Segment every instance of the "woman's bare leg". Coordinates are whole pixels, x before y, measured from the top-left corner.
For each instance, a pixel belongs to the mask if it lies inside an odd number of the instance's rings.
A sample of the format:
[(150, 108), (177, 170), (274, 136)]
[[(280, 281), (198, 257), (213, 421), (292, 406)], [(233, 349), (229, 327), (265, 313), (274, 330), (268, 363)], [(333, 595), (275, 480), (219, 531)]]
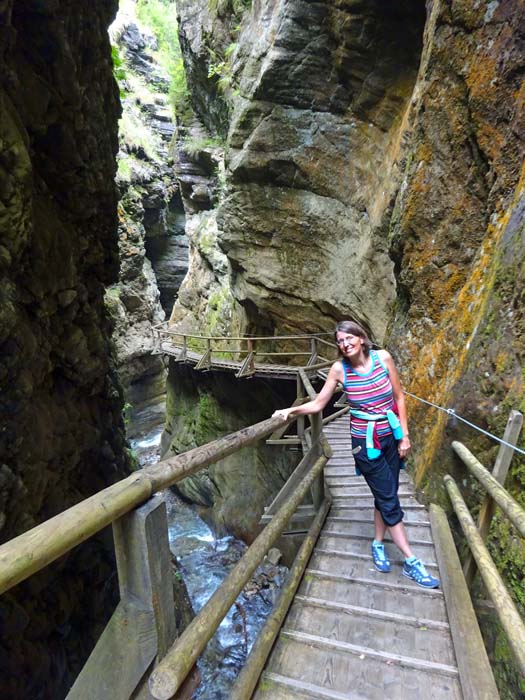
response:
[(394, 526), (390, 526), (389, 528), (392, 539), (397, 546), (401, 551), (405, 557), (405, 558), (409, 558), (413, 556), (413, 553), (411, 549), (407, 538), (406, 533), (403, 522), (402, 521)]
[(380, 511), (374, 508), (374, 517), (375, 539), (378, 542), (382, 542), (387, 528), (382, 518)]

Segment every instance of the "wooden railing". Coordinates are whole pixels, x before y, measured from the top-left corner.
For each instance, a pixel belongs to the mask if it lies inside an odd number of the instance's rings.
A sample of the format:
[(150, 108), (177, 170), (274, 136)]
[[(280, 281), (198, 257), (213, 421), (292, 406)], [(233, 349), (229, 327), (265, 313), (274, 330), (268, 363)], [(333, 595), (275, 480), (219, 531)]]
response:
[[(100, 639), (68, 695), (69, 700), (127, 699), (135, 692), (145, 672), (154, 660), (157, 664), (149, 680), (150, 693), (156, 698), (171, 698), (184, 681), (207, 643), (267, 552), (283, 531), (305, 499), (311, 500), (311, 524), (266, 631), (250, 657), (250, 677), (244, 683), (251, 684), (271, 646), (272, 630), (283, 616), (292, 598), (329, 508), (329, 498), (325, 497), (323, 470), (331, 451), (322, 433), (322, 415), (309, 416), (310, 426), (305, 428), (305, 418), (299, 421), (298, 438), (305, 452), (303, 459), (290, 477), (280, 497), (267, 511), (266, 526), (212, 597), (176, 642), (175, 624), (165, 502), (155, 494), (227, 456), (270, 435), (282, 434), (291, 421), (284, 424), (280, 418), (271, 418), (135, 473), (10, 541), (0, 547), (0, 594), (43, 568), (108, 525), (113, 525), (121, 601)], [(302, 369), (298, 383), (298, 402), (316, 395), (306, 373)]]
[[(191, 352), (197, 353), (200, 357), (194, 368), (199, 370), (210, 369), (214, 360), (232, 360), (241, 364), (237, 377), (247, 377), (255, 374), (257, 365), (275, 364), (280, 361), (284, 364), (298, 364), (305, 367), (310, 367), (319, 363), (334, 362), (321, 354), (322, 349), (333, 356), (336, 349), (331, 333), (273, 336), (211, 336), (188, 334), (172, 330), (166, 322), (152, 327), (153, 340), (153, 352), (161, 353), (163, 341), (177, 349), (175, 360), (182, 363), (188, 360)], [(275, 350), (279, 346), (284, 349)]]
[(470, 549), (470, 553), (464, 565), (464, 572), (467, 582), (471, 583), (477, 570), (482, 578), (502, 626), (506, 633), (521, 673), (525, 676), (525, 625), (500, 575), (484, 542), (488, 534), (495, 503), (499, 506), (502, 512), (512, 523), (521, 537), (525, 538), (525, 510), (512, 498), (503, 485), (513, 452), (511, 444), (516, 443), (523, 421), (523, 416), (516, 411), (511, 411), (504, 437), (506, 444), (502, 444), (492, 474), (481, 464), (465, 445), (458, 441), (452, 442), (452, 448), (486, 491), (487, 495), (481, 509), (477, 526), (474, 521), (455, 481), (449, 474), (444, 477), (445, 486)]

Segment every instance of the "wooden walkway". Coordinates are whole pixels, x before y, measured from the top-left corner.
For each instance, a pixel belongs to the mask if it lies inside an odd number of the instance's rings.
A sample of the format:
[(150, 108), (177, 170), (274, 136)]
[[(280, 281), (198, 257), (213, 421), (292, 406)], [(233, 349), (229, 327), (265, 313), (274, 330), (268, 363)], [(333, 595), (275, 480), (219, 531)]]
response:
[[(325, 427), (324, 432), (333, 448), (333, 456), (325, 467), (326, 480), (333, 498), (332, 506), (298, 591), (253, 697), (257, 700), (394, 700), (451, 700), (463, 698), (442, 590), (423, 590), (402, 575), (402, 557), (393, 543), (386, 543), (393, 569), (388, 575), (377, 572), (373, 566), (370, 549), (373, 532), (373, 501), (364, 479), (354, 474), (347, 417), (342, 417)], [(417, 502), (410, 479), (403, 473), (399, 491), (405, 515), (405, 524), (413, 548), (434, 575), (438, 575), (427, 510)]]
[[(206, 370), (229, 371), (238, 374), (241, 370), (244, 363), (241, 361), (212, 357), (205, 367), (199, 366), (202, 362), (204, 356), (204, 352), (187, 350), (181, 359), (181, 355), (183, 348), (170, 342), (163, 341), (155, 353), (174, 357), (175, 361), (183, 362), (192, 365), (195, 369)], [(273, 364), (255, 363), (253, 372), (247, 373), (244, 376), (267, 377), (282, 379), (295, 380), (299, 369), (304, 368), (305, 365), (290, 365), (271, 363)]]

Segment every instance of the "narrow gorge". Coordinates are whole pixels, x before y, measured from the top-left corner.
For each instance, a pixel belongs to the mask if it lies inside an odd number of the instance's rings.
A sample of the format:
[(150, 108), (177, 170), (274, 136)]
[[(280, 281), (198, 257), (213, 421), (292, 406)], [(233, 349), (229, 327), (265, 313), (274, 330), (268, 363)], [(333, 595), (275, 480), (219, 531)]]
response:
[[(154, 351), (153, 327), (166, 322), (173, 332), (207, 336), (282, 336), (329, 332), (340, 319), (355, 319), (395, 357), (406, 390), (413, 449), (409, 467), (422, 498), (451, 510), (441, 477), (448, 471), (460, 481), (473, 512), (478, 512), (483, 494), (450, 449), (451, 440), (462, 440), (490, 469), (499, 445), (430, 403), (449, 409), (490, 433), (502, 436), (511, 409), (525, 413), (525, 5), (523, 0), (203, 0), (96, 0), (85, 5), (59, 0), (0, 0), (0, 345), (0, 535), (4, 543), (138, 469), (131, 437), (158, 427), (160, 457), (172, 456), (264, 419), (295, 398), (295, 383), (269, 379), (238, 379), (226, 372), (202, 373)], [(116, 606), (118, 591), (111, 533), (105, 530), (1, 597), (0, 694), (8, 698), (63, 699)], [(298, 462), (298, 453), (260, 444), (182, 481), (177, 494), (195, 506), (216, 537), (234, 536), (250, 544), (259, 532), (261, 514)], [(497, 511), (488, 544), (522, 616), (525, 612), (525, 546)], [(524, 687), (500, 628), (486, 605), (478, 611), (502, 699), (520, 698)], [(525, 507), (525, 460), (516, 452), (505, 484), (517, 502)], [(461, 555), (466, 547), (459, 529), (455, 533)], [(487, 598), (480, 583), (474, 595)]]

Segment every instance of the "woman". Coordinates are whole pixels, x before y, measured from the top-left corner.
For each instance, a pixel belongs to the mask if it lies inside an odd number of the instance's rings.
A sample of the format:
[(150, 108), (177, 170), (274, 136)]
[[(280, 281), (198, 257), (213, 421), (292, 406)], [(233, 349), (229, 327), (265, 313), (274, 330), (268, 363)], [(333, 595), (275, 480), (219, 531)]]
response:
[(403, 522), (403, 513), (398, 496), (399, 472), (410, 449), (405, 401), (397, 370), (390, 354), (385, 350), (374, 350), (365, 330), (355, 322), (343, 321), (336, 326), (335, 336), (340, 358), (332, 366), (322, 390), (315, 399), (300, 406), (278, 410), (273, 415), (287, 420), (291, 417), (319, 412), (324, 408), (332, 396), (337, 385), (343, 385), (350, 407), (352, 444), (355, 457), (357, 473), (363, 475), (374, 496), (374, 516), (375, 536), (371, 546), (375, 568), (382, 573), (390, 572), (391, 567), (383, 542), (386, 530), (390, 531), (391, 538), (404, 555), (403, 574), (425, 588), (435, 588), (439, 586), (439, 580), (429, 574), (421, 561), (414, 556), (407, 538)]

